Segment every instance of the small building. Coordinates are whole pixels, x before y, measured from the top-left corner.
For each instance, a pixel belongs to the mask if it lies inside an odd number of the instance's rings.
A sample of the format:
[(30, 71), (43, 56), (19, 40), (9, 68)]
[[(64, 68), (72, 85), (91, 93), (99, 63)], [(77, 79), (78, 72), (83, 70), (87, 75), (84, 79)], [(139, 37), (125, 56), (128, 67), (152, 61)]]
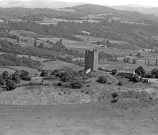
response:
[(131, 71), (120, 71), (119, 70), (118, 75), (123, 77), (129, 79), (134, 76), (135, 72)]

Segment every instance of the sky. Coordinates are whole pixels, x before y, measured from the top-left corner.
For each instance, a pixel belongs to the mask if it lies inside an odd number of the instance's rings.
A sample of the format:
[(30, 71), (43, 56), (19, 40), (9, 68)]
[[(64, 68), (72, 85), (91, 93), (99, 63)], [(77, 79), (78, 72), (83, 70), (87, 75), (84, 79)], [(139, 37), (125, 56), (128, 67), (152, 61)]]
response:
[[(110, 6), (121, 5), (127, 5), (129, 4), (132, 5), (130, 4), (135, 5), (140, 5), (150, 7), (158, 7), (158, 0), (54, 0), (56, 1), (71, 2), (81, 2), (88, 3), (97, 4)], [(18, 1), (19, 3), (24, 2), (30, 2), (39, 1), (37, 0), (0, 0), (0, 4), (5, 3), (11, 3), (15, 2), (14, 3)], [(46, 2), (51, 1), (55, 1), (53, 0), (39, 0), (44, 2), (48, 1)]]
[(116, 5), (128, 5), (126, 4), (138, 5), (147, 6), (158, 7), (158, 0), (63, 0), (61, 1), (70, 2), (85, 2), (97, 4), (103, 5), (107, 5), (111, 6)]

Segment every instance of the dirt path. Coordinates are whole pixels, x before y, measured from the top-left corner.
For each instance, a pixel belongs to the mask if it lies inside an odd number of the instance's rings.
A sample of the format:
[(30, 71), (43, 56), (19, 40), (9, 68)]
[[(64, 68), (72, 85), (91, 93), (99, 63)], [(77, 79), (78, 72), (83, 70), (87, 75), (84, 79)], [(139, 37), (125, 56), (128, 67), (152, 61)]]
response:
[(70, 105), (48, 106), (0, 106), (0, 135), (158, 135), (158, 105), (148, 105), (144, 104), (140, 105), (130, 103), (126, 104), (119, 104), (97, 103), (93, 104), (77, 105)]

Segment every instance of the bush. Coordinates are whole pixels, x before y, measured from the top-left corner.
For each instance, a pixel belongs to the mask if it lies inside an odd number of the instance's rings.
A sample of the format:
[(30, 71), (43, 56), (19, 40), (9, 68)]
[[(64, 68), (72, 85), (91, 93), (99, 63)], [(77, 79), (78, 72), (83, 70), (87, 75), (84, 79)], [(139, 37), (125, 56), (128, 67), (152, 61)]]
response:
[(111, 93), (112, 98), (117, 98), (119, 96), (117, 92), (112, 92), (114, 93)]
[(145, 78), (154, 78), (156, 76), (154, 75), (153, 75), (151, 71), (148, 71), (145, 76)]
[(136, 64), (137, 62), (137, 60), (135, 59), (133, 59), (133, 64)]
[(124, 57), (123, 61), (126, 63), (128, 63), (130, 60), (130, 58), (128, 57)]
[(70, 87), (77, 89), (84, 87), (83, 86), (83, 82), (79, 80), (74, 80), (70, 83)]
[(13, 73), (11, 77), (14, 82), (16, 83), (20, 83), (20, 72), (16, 71), (17, 72)]
[(122, 86), (123, 84), (120, 80), (119, 83), (116, 85)]
[(130, 52), (129, 56), (133, 56), (132, 52), (131, 54)]
[(139, 82), (140, 81), (139, 76), (138, 74), (134, 74), (134, 75), (131, 79), (131, 81), (135, 82)]
[(112, 75), (116, 75), (117, 73), (117, 69), (114, 69), (111, 71)]
[(155, 78), (158, 78), (158, 68), (156, 68), (151, 71), (151, 75)]
[(42, 77), (46, 77), (48, 75), (47, 71), (43, 70), (42, 71), (40, 75)]
[(145, 77), (145, 71), (143, 67), (141, 66), (139, 66), (135, 71), (136, 74), (142, 77)]
[(2, 75), (0, 75), (0, 85), (4, 85), (5, 84), (5, 80), (4, 80)]
[(16, 88), (16, 84), (11, 80), (6, 80), (6, 90), (12, 90)]
[(2, 74), (3, 79), (6, 79), (10, 76), (9, 75), (8, 71), (4, 71)]
[(56, 69), (52, 71), (51, 75), (56, 75), (57, 76), (58, 75), (60, 71), (57, 69)]
[(141, 53), (137, 53), (136, 56), (140, 58), (141, 57)]
[(100, 83), (107, 83), (108, 81), (107, 77), (105, 76), (100, 76), (97, 81)]
[(20, 77), (22, 80), (29, 81), (31, 80), (31, 77), (29, 76), (29, 72), (22, 70), (20, 72)]

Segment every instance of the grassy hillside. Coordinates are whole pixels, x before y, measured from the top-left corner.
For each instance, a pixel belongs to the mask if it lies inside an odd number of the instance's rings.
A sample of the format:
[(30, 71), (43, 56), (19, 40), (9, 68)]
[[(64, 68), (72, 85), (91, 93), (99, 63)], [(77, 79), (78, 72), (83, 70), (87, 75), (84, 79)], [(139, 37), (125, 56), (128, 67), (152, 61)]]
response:
[(16, 55), (12, 54), (2, 54), (0, 57), (0, 66), (22, 66), (27, 67), (36, 68), (41, 66), (41, 63), (30, 59), (25, 57), (18, 58)]

